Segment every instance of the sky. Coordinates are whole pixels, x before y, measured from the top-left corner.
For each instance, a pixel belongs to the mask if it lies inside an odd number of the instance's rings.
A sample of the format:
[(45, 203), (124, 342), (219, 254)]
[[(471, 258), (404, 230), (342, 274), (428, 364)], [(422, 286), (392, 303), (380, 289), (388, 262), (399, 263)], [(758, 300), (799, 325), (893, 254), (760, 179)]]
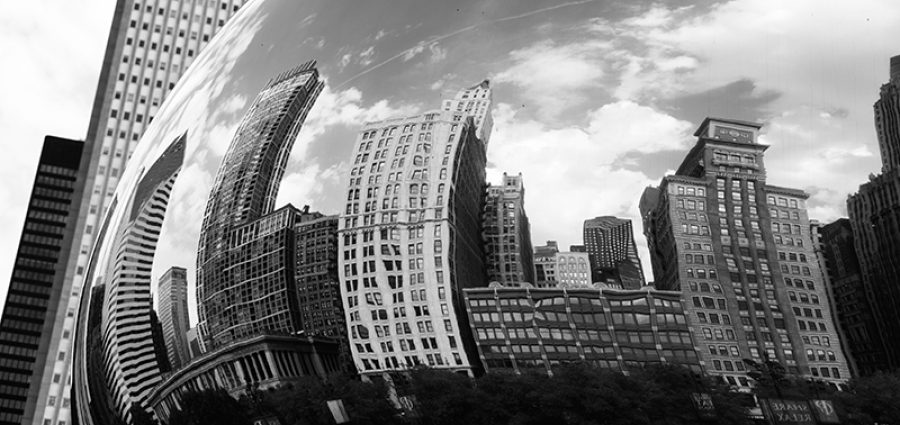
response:
[[(278, 28), (252, 28), (273, 40), (271, 45), (227, 44), (230, 50), (267, 58), (289, 43), (317, 54), (326, 86), (299, 137), (280, 191), (278, 204), (310, 205), (326, 213), (339, 212), (350, 150), (360, 123), (439, 107), (441, 98), (488, 78), (494, 90), (494, 129), (488, 152), (488, 179), (498, 183), (503, 173), (522, 173), (526, 190), (525, 205), (535, 246), (554, 239), (564, 246), (580, 243), (583, 220), (606, 214), (632, 219), (647, 278), (652, 275), (637, 206), (642, 191), (676, 168), (696, 139), (690, 136), (706, 115), (762, 122), (762, 142), (771, 145), (765, 156), (769, 183), (809, 191), (810, 217), (826, 222), (846, 215), (845, 198), (881, 168), (871, 109), (881, 84), (887, 81), (889, 57), (900, 53), (900, 2), (863, 0), (851, 2), (799, 0), (790, 2), (737, 0), (719, 2), (507, 1), (454, 2), (392, 2), (393, 11), (382, 1), (358, 3), (312, 1), (293, 22), (307, 38), (292, 40), (278, 39)], [(85, 136), (114, 4), (111, 0), (39, 0), (0, 3), (0, 48), (5, 66), (0, 69), (0, 206), (0, 302), (5, 296), (42, 140), (47, 134), (78, 139)], [(188, 102), (181, 111), (217, 122), (203, 128), (211, 158), (221, 155), (252, 95), (250, 91), (228, 97), (214, 115), (202, 115), (202, 105)], [(202, 197), (189, 191), (186, 184), (178, 190), (187, 202), (170, 205), (173, 216), (193, 218), (202, 213)], [(200, 79), (195, 84), (218, 93), (228, 89)], [(177, 257), (174, 250), (160, 253), (160, 260)], [(228, 72), (254, 72), (240, 66)], [(270, 75), (262, 73), (255, 79), (264, 82)], [(194, 169), (181, 171), (189, 179)]]

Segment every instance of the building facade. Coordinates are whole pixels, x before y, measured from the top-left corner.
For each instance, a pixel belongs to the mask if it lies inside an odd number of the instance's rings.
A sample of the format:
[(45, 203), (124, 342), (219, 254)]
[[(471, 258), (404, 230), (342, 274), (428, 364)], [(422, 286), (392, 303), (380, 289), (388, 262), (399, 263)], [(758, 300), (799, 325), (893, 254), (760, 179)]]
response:
[[(487, 285), (482, 235), (486, 155), (484, 141), (477, 136), (476, 120), (464, 111), (431, 111), (420, 115), (365, 124), (359, 134), (348, 179), (347, 202), (339, 223), (340, 279), (343, 286), (344, 309), (350, 333), (351, 350), (357, 370), (365, 376), (380, 376), (392, 370), (402, 370), (420, 364), (470, 373), (478, 364), (463, 306), (461, 289)], [(490, 100), (489, 93), (481, 93)]]
[(298, 211), (290, 205), (273, 212), (278, 189), (292, 145), (307, 115), (323, 86), (313, 62), (307, 62), (272, 79), (251, 104), (238, 128), (219, 169), (209, 196), (201, 229), (197, 260), (197, 280), (198, 328), (206, 350), (211, 351), (244, 338), (266, 333), (293, 333), (302, 329), (298, 312), (294, 265), (294, 227)]
[(859, 261), (863, 291), (868, 300), (874, 320), (877, 339), (871, 347), (877, 351), (883, 351), (883, 362), (876, 363), (878, 368), (884, 370), (894, 370), (900, 367), (900, 283), (897, 278), (900, 274), (900, 264), (897, 260), (900, 256), (900, 56), (894, 56), (890, 63), (890, 81), (881, 87), (879, 100), (874, 104), (875, 124), (882, 160), (882, 173), (876, 176), (870, 176), (870, 181), (860, 186), (859, 191), (848, 198), (847, 207), (856, 251)]
[(570, 252), (559, 252), (557, 241), (547, 241), (547, 245), (535, 247), (534, 253), (535, 287), (540, 288), (586, 288), (593, 287), (591, 277), (590, 258), (586, 250), (580, 250), (581, 246), (577, 245), (570, 247)]
[(524, 282), (534, 284), (534, 265), (529, 222), (524, 209), (524, 189), (521, 173), (516, 176), (510, 176), (504, 173), (502, 183), (497, 186), (487, 186), (484, 211), (484, 236), (488, 277), (489, 281), (498, 282), (504, 286), (519, 286)]
[(777, 187), (767, 183), (763, 155), (768, 146), (756, 142), (761, 125), (734, 120), (707, 118), (694, 135), (699, 139), (675, 174), (666, 176), (658, 189), (650, 188), (649, 193), (658, 195), (657, 200), (642, 202), (645, 228), (656, 274), (655, 285), (658, 289), (681, 290), (694, 340), (700, 348), (701, 364), (708, 373), (724, 378), (730, 384), (745, 387), (750, 384), (740, 361), (745, 358), (777, 360), (792, 374), (821, 379), (837, 384), (849, 379), (849, 369), (841, 349), (826, 290), (816, 259), (805, 204), (808, 195), (800, 190)]
[[(0, 425), (29, 423), (43, 419), (44, 404), (55, 406), (69, 403), (68, 395), (48, 394), (48, 387), (65, 385), (63, 374), (45, 366), (57, 360), (59, 343), (64, 341), (66, 349), (71, 342), (75, 308), (64, 309), (71, 294), (66, 290), (66, 264), (72, 255), (71, 249), (84, 181), (83, 142), (47, 136), (44, 141), (27, 210), (0, 324), (0, 414)], [(55, 327), (57, 316), (64, 316), (67, 327)], [(61, 355), (67, 355), (64, 348)]]
[(685, 365), (696, 371), (700, 371), (699, 361), (686, 320), (679, 293), (675, 291), (591, 289), (494, 288), (465, 289), (466, 306), (481, 358), (487, 371), (512, 370), (519, 372), (538, 370), (552, 374), (553, 367), (567, 362), (586, 361), (598, 366), (623, 371), (644, 365), (665, 363)]
[(187, 270), (181, 267), (172, 267), (160, 277), (157, 287), (157, 309), (163, 332), (168, 360), (172, 368), (176, 370), (190, 361), (191, 357), (187, 339), (187, 333), (190, 328), (188, 310), (187, 285)]
[(617, 283), (628, 289), (638, 289), (645, 285), (643, 270), (634, 239), (631, 220), (608, 216), (603, 216), (585, 220), (583, 230), (585, 247), (590, 256), (592, 278), (592, 282)]
[(535, 279), (534, 286), (539, 288), (556, 287), (557, 283), (556, 268), (556, 255), (559, 251), (557, 241), (547, 241), (547, 244), (543, 246), (534, 246), (534, 252), (533, 259), (535, 271), (534, 272)]
[(223, 390), (236, 398), (247, 393), (248, 388), (255, 388), (260, 391), (296, 382), (304, 377), (313, 376), (325, 379), (328, 375), (341, 371), (337, 342), (333, 340), (308, 337), (278, 336), (264, 335), (241, 341), (196, 359), (164, 380), (151, 394), (149, 403), (157, 417), (164, 422), (168, 420), (172, 412), (181, 409), (181, 398), (186, 392), (212, 390)]
[(295, 237), (295, 275), (301, 324), (306, 336), (313, 336), (334, 338), (340, 341), (342, 363), (346, 365), (352, 364), (347, 337), (347, 330), (341, 297), (338, 270), (338, 244), (337, 239), (338, 215), (326, 216), (320, 213), (309, 213), (306, 206), (294, 227)]
[(863, 286), (858, 256), (855, 251), (853, 234), (849, 219), (842, 218), (823, 226), (813, 225), (814, 236), (819, 236), (816, 242), (819, 261), (822, 268), (837, 323), (841, 332), (841, 342), (848, 357), (848, 362), (854, 375), (869, 375), (878, 370), (886, 369), (885, 353), (877, 333), (877, 326)]
[(126, 195), (127, 208), (123, 209), (125, 215), (118, 226), (108, 229), (117, 236), (112, 252), (113, 258), (105, 271), (108, 275), (99, 279), (106, 282), (102, 318), (102, 343), (107, 385), (114, 401), (116, 412), (129, 423), (132, 417), (132, 409), (147, 410), (146, 397), (156, 384), (162, 380), (161, 375), (168, 361), (167, 356), (157, 357), (162, 352), (153, 337), (154, 332), (151, 285), (151, 267), (172, 188), (183, 164), (187, 135), (182, 135), (170, 145), (151, 167), (141, 171), (141, 178), (131, 193)]
[[(101, 224), (101, 220), (113, 199), (113, 194), (123, 170), (144, 131), (179, 78), (216, 33), (243, 4), (245, 0), (165, 0), (154, 2), (138, 0), (117, 0), (112, 20), (85, 141), (86, 177), (76, 228), (77, 236), (73, 242), (72, 251), (76, 254), (68, 261), (64, 290), (68, 296), (61, 297), (54, 323), (55, 334), (72, 333), (74, 324), (66, 312), (77, 307), (82, 288), (89, 258)], [(41, 425), (71, 423), (69, 407), (58, 403), (50, 405), (49, 400), (62, 400), (70, 395), (71, 347), (67, 341), (53, 340), (49, 352), (65, 352), (44, 365), (49, 375), (61, 374), (61, 384), (42, 387), (40, 398), (42, 406), (37, 406), (30, 424)]]
[(492, 101), (492, 90), (488, 80), (484, 80), (479, 84), (457, 92), (452, 99), (445, 99), (442, 103), (442, 110), (447, 111), (456, 112), (473, 118), (474, 123), (476, 130), (476, 137), (483, 142), (485, 149), (487, 149), (492, 131), (493, 125), (493, 121), (491, 113)]

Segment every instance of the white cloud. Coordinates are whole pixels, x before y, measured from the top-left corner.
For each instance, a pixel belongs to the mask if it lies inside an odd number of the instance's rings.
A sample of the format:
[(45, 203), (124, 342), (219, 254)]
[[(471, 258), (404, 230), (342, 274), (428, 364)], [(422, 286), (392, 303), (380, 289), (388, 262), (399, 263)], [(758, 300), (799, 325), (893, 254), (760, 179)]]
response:
[(340, 69), (342, 70), (350, 63), (352, 59), (352, 55), (349, 53), (342, 55), (341, 59), (338, 64)]
[(404, 62), (409, 61), (418, 54), (424, 51), (426, 47), (426, 43), (423, 41), (420, 42), (412, 48), (409, 49), (404, 52), (402, 58)]
[(582, 103), (588, 99), (585, 89), (600, 87), (600, 81), (604, 74), (602, 65), (604, 54), (610, 47), (608, 43), (594, 40), (564, 44), (556, 43), (550, 40), (545, 40), (526, 48), (512, 51), (509, 56), (512, 62), (510, 67), (494, 75), (491, 81), (513, 84), (521, 89), (523, 97), (534, 104), (542, 118), (552, 119), (558, 116), (565, 109)]
[(412, 115), (416, 113), (417, 109), (416, 105), (402, 105), (396, 106), (392, 105), (385, 99), (381, 99), (367, 106), (363, 106), (363, 93), (354, 86), (334, 93), (327, 82), (307, 118), (300, 134), (307, 138), (313, 138), (324, 133), (328, 126), (339, 125), (360, 125), (365, 122), (382, 120), (393, 116)]
[(372, 63), (374, 59), (374, 55), (375, 51), (374, 46), (370, 46), (359, 54), (359, 62), (363, 67), (367, 66)]
[(447, 50), (439, 46), (438, 43), (433, 43), (429, 45), (429, 49), (431, 53), (430, 59), (429, 59), (431, 63), (435, 63), (439, 62), (443, 60), (447, 57)]
[(502, 173), (522, 173), (526, 190), (526, 210), (530, 218), (534, 244), (541, 244), (547, 240), (557, 240), (564, 246), (582, 243), (582, 226), (585, 219), (603, 215), (614, 215), (632, 219), (646, 270), (649, 266), (645, 240), (640, 235), (641, 223), (637, 207), (643, 187), (658, 184), (660, 176), (648, 176), (639, 171), (619, 168), (612, 165), (626, 154), (658, 152), (685, 148), (691, 125), (649, 108), (629, 102), (616, 102), (587, 113), (588, 125), (551, 128), (540, 122), (519, 117), (511, 105), (500, 103), (494, 111), (494, 130), (488, 152), (490, 181), (498, 182)]
[[(316, 205), (320, 205), (326, 202), (324, 198), (330, 194), (326, 192), (326, 188), (338, 186), (339, 181), (346, 175), (349, 165), (345, 161), (322, 170), (320, 164), (314, 162), (301, 168), (297, 171), (289, 173), (283, 178), (276, 202), (276, 207), (290, 203), (299, 209), (308, 204), (312, 210), (317, 210)], [(319, 211), (326, 214), (330, 213), (327, 211)]]

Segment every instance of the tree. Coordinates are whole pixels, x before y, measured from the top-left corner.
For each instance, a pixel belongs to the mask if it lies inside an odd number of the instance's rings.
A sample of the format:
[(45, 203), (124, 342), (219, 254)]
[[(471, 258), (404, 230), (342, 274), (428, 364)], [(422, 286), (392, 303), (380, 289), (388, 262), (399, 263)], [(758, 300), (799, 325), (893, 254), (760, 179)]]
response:
[(852, 379), (848, 384), (848, 390), (836, 393), (835, 397), (838, 402), (843, 423), (849, 425), (870, 425), (874, 423), (889, 424), (900, 424), (900, 376), (897, 372), (893, 373), (886, 373), (880, 372), (870, 376)]
[(373, 424), (390, 424), (398, 422), (397, 412), (387, 399), (387, 391), (383, 384), (361, 382), (342, 375), (333, 375), (324, 381), (315, 377), (305, 377), (300, 380), (273, 390), (261, 393), (261, 404), (268, 412), (274, 412), (285, 425), (334, 425), (334, 419), (327, 405), (327, 401), (338, 399), (342, 400), (352, 423), (356, 425)]
[(185, 393), (180, 400), (181, 409), (172, 412), (167, 425), (204, 425), (208, 424), (229, 425), (248, 425), (252, 423), (247, 413), (250, 409), (230, 396), (223, 390), (205, 390), (207, 391)]
[(693, 404), (692, 393), (702, 393), (709, 394), (712, 400), (718, 423), (739, 424), (749, 423), (746, 417), (746, 408), (741, 404), (740, 396), (731, 390), (723, 381), (707, 376), (702, 376), (684, 367), (671, 365), (652, 365), (632, 373), (633, 377), (650, 383), (648, 394), (645, 398), (649, 408), (649, 424), (693, 424), (702, 420)]

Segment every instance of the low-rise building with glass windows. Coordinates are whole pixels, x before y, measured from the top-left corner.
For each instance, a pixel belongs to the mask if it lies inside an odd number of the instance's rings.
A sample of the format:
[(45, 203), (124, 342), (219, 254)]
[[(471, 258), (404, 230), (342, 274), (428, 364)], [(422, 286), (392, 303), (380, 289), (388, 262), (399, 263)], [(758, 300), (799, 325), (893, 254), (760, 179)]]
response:
[(552, 373), (553, 367), (567, 362), (586, 361), (598, 366), (625, 371), (632, 368), (664, 363), (685, 365), (700, 372), (699, 360), (685, 318), (679, 292), (648, 290), (538, 288), (505, 288), (495, 285), (489, 288), (471, 288), (464, 291), (467, 310), (481, 360), (486, 371), (511, 370), (518, 372), (536, 369)]

